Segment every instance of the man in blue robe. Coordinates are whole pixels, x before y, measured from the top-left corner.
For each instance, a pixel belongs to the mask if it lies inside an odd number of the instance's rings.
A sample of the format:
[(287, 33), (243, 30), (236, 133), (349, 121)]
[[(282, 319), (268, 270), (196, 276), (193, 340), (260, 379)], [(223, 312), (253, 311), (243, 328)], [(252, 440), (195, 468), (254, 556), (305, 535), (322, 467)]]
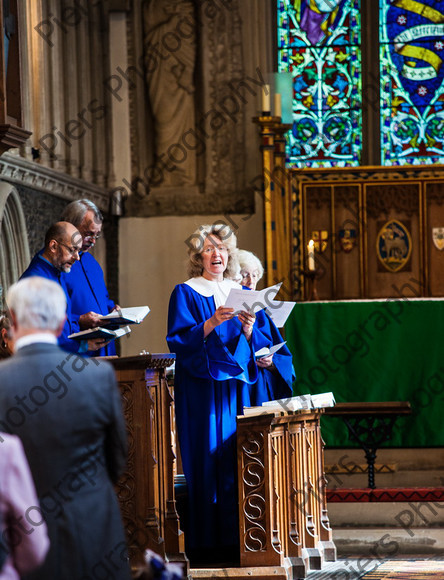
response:
[(79, 317), (73, 314), (70, 297), (67, 289), (66, 280), (73, 266), (79, 259), (79, 253), (81, 246), (81, 236), (79, 232), (72, 224), (65, 222), (58, 222), (50, 227), (46, 233), (44, 249), (36, 254), (20, 279), (27, 278), (33, 276), (39, 276), (56, 282), (61, 285), (67, 300), (66, 320), (61, 334), (57, 340), (60, 347), (71, 352), (85, 353), (89, 348), (92, 352), (106, 342), (102, 339), (97, 339), (86, 341), (77, 341), (68, 338), (69, 335), (79, 331)]
[[(71, 301), (72, 312), (77, 316), (84, 315), (80, 320), (80, 326), (87, 324), (95, 326), (99, 325), (98, 315), (105, 315), (116, 308), (116, 304), (110, 299), (104, 278), (103, 271), (98, 261), (88, 251), (94, 247), (96, 240), (100, 238), (102, 229), (103, 217), (100, 211), (94, 203), (87, 199), (71, 202), (63, 211), (61, 219), (74, 225), (80, 233), (82, 238), (82, 246), (79, 254), (80, 258), (72, 267), (70, 275), (66, 279), (66, 284)], [(112, 341), (95, 353), (87, 353), (96, 356), (112, 356), (116, 354), (115, 343)]]

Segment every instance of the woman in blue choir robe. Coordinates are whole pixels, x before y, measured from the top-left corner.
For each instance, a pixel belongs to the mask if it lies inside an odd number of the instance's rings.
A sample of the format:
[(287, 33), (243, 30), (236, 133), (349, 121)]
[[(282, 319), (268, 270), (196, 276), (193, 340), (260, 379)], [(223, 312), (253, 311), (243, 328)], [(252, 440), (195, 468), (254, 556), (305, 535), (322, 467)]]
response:
[[(295, 377), (291, 353), (285, 344), (273, 355), (257, 359), (258, 373), (258, 381), (250, 387), (250, 400), (252, 406), (261, 405), (263, 402), (292, 396), (292, 387)], [(258, 282), (262, 278), (264, 271), (262, 264), (254, 253), (244, 250), (238, 250), (238, 259), (240, 271), (239, 279), (243, 286), (255, 291)], [(272, 346), (284, 342), (280, 332), (265, 311), (257, 312), (256, 326), (263, 334), (269, 338)]]
[(241, 414), (244, 405), (250, 406), (249, 386), (256, 383), (258, 374), (254, 353), (263, 346), (270, 346), (270, 340), (255, 326), (255, 316), (244, 311), (235, 316), (232, 309), (223, 306), (231, 289), (242, 287), (230, 279), (237, 266), (236, 238), (228, 226), (219, 224), (202, 226), (189, 239), (189, 280), (176, 286), (170, 298), (167, 341), (171, 352), (176, 353), (175, 381), (175, 400), (177, 429), (188, 495), (188, 526), (184, 529), (188, 555), (215, 557), (221, 562), (233, 547), (238, 557), (239, 551), (237, 485), (236, 428), (236, 415)]

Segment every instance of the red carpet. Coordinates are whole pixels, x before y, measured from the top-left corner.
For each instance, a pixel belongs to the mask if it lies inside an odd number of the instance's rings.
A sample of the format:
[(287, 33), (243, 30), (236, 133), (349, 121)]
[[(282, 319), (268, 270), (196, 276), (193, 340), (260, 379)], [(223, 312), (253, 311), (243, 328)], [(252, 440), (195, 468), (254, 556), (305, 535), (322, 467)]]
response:
[(444, 580), (444, 561), (440, 560), (404, 560), (400, 561), (392, 560), (382, 564), (374, 571), (368, 573), (363, 576), (363, 580)]
[(421, 501), (419, 502), (430, 501), (435, 502), (444, 500), (444, 488), (382, 488), (372, 489), (368, 488), (358, 489), (348, 489), (340, 488), (338, 489), (327, 489), (326, 494), (327, 498), (327, 502), (402, 502)]

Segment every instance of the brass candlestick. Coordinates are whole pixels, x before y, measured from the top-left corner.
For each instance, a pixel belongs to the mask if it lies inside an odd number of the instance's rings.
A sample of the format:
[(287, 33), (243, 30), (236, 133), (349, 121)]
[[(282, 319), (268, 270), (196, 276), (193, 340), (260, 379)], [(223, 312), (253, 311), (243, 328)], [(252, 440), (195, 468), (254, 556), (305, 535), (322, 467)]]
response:
[(316, 281), (320, 278), (320, 274), (321, 272), (319, 268), (312, 270), (304, 270), (302, 273), (304, 277), (309, 280), (309, 296), (308, 301), (314, 301), (319, 300), (317, 289)]

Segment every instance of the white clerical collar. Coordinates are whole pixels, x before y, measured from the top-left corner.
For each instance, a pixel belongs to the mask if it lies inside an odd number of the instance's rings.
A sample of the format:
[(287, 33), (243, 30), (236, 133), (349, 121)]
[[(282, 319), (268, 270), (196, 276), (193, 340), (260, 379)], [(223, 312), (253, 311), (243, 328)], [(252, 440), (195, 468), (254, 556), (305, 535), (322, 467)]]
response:
[(14, 352), (22, 348), (31, 344), (38, 343), (42, 343), (57, 344), (57, 339), (54, 334), (50, 333), (34, 333), (22, 337), (16, 340), (14, 346)]
[(225, 304), (227, 298), (229, 293), (232, 288), (241, 289), (241, 285), (229, 279), (225, 278), (220, 282), (209, 280), (202, 276), (188, 279), (185, 283), (202, 296), (209, 297), (213, 296), (214, 298), (216, 308)]

